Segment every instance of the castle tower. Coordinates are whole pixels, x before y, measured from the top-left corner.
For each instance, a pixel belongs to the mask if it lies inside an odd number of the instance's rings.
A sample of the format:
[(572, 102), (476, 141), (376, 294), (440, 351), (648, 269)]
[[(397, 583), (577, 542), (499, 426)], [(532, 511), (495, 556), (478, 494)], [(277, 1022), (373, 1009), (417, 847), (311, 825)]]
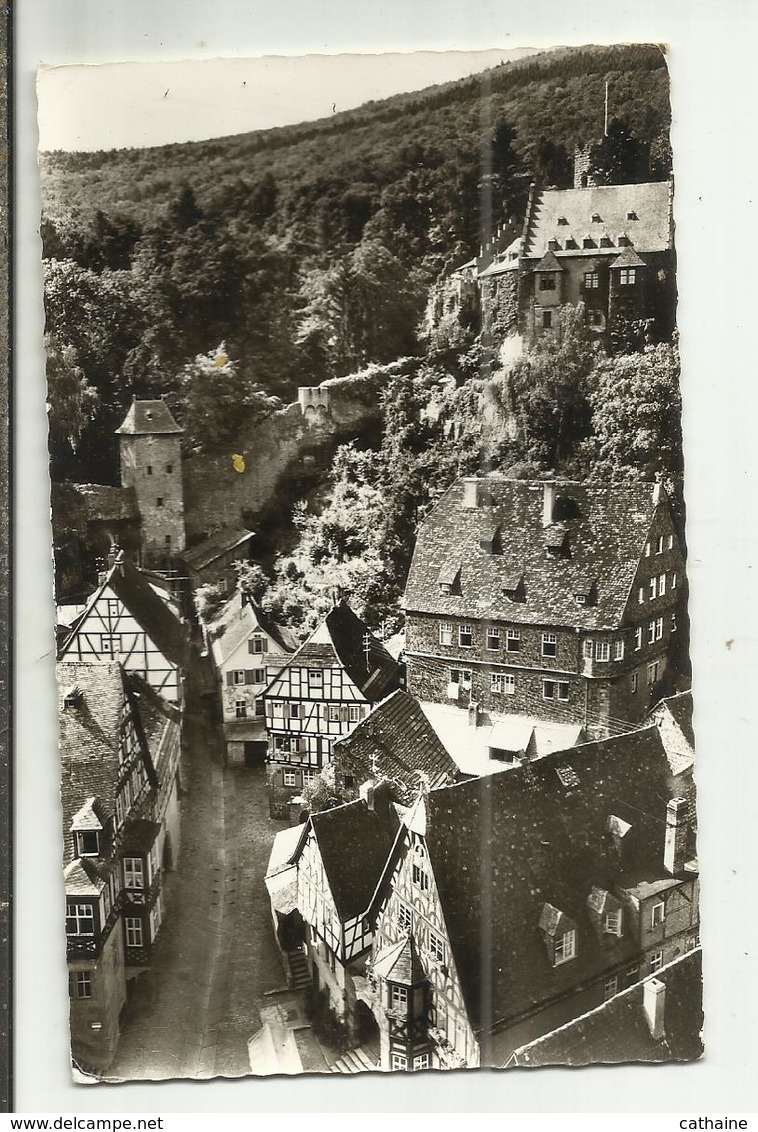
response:
[(183, 552), (185, 545), (185, 533), (180, 438), (183, 431), (162, 400), (139, 401), (135, 398), (121, 426), (116, 431), (120, 441), (121, 482), (124, 487), (134, 487), (141, 522), (143, 553), (148, 561), (158, 561)]

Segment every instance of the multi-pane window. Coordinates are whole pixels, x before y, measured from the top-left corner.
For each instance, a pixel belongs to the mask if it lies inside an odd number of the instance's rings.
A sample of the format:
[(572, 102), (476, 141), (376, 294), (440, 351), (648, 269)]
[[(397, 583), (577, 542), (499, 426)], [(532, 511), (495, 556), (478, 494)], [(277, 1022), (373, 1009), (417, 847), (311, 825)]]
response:
[(249, 641), (248, 644), (249, 652), (253, 654), (260, 654), (267, 653), (268, 649), (268, 641), (266, 637), (256, 633)]
[(398, 902), (397, 920), (399, 928), (403, 931), (412, 931), (413, 921), (412, 909), (402, 901)]
[(515, 677), (513, 674), (501, 673), (491, 673), (491, 691), (500, 694), (515, 694)]
[(253, 676), (253, 684), (266, 684), (266, 669), (261, 667), (252, 670)]
[(140, 889), (144, 888), (144, 865), (141, 857), (124, 857), (123, 864), (124, 883), (126, 888), (133, 889)]
[(545, 679), (542, 683), (542, 694), (544, 699), (565, 701), (569, 701), (569, 683), (565, 681), (549, 680)]
[(511, 652), (520, 652), (521, 642), (520, 630), (516, 629), (507, 629), (506, 634), (506, 651)]
[(656, 638), (656, 621), (650, 621), (648, 627), (648, 637), (649, 643), (654, 643)]
[(125, 917), (126, 947), (143, 947), (143, 927), (141, 918), (137, 917)]
[[(313, 782), (318, 775), (318, 770), (311, 768), (302, 769), (302, 780), (304, 786)], [(346, 785), (348, 776), (345, 776)]]
[(461, 669), (450, 669), (450, 682), (454, 684), (458, 684), (464, 689), (470, 690), (472, 685), (472, 674), (471, 670)]
[(340, 722), (340, 706), (336, 704), (328, 704), (328, 722)]
[(617, 936), (621, 936), (622, 926), (622, 911), (620, 909), (606, 913), (604, 921), (604, 929), (605, 933)]
[(664, 621), (663, 617), (659, 617), (656, 621), (655, 626), (655, 632), (656, 640), (662, 639), (663, 635), (663, 629)]
[(391, 1007), (397, 1009), (407, 1009), (408, 1001), (408, 987), (396, 984), (391, 984)]
[(69, 996), (72, 998), (87, 999), (92, 997), (92, 973), (89, 969), (82, 971), (69, 972)]
[(541, 273), (539, 279), (539, 291), (554, 291), (556, 288), (556, 281), (555, 274), (551, 273)]
[(610, 660), (610, 642), (604, 641), (598, 641), (596, 644), (596, 659), (599, 661), (606, 661)]
[(652, 954), (650, 958), (650, 972), (653, 973), (657, 972), (663, 964), (663, 951), (659, 951)]
[(496, 627), (491, 627), (487, 629), (486, 640), (486, 645), (487, 649), (492, 651), (499, 650), (501, 646), (500, 633), (500, 629)]
[(664, 536), (660, 535), (657, 539), (656, 548), (656, 554), (661, 554), (664, 550)]
[(94, 909), (92, 903), (78, 903), (72, 902), (67, 905), (66, 922), (66, 933), (70, 936), (94, 936)]
[(542, 634), (541, 643), (541, 651), (543, 657), (555, 657), (557, 654), (557, 635), (554, 633), (546, 632)]
[(274, 718), (284, 718), (284, 701), (272, 701), (271, 706), (272, 714)]
[(571, 929), (556, 939), (554, 949), (555, 965), (560, 964), (573, 958), (576, 953), (576, 931)]
[(657, 577), (652, 577), (649, 582), (650, 595), (650, 599), (653, 600), (657, 597)]
[(663, 924), (665, 917), (665, 906), (663, 901), (658, 901), (652, 905), (651, 912), (651, 927), (654, 928)]
[(584, 272), (584, 285), (586, 289), (590, 290), (599, 288), (600, 283), (599, 276), (599, 272), (595, 271)]
[(442, 622), (439, 626), (439, 644), (446, 646), (452, 646), (453, 640), (453, 627), (452, 623), (446, 622)]
[(619, 661), (623, 660), (625, 651), (625, 642), (622, 640), (616, 640), (614, 644), (614, 660)]
[(444, 964), (445, 958), (445, 948), (443, 939), (430, 929), (429, 936), (429, 951), (434, 961)]
[(586, 659), (594, 659), (595, 651), (594, 641), (588, 639), (583, 642), (583, 657)]
[(423, 891), (427, 891), (429, 888), (429, 876), (422, 864), (414, 863), (412, 867), (412, 875), (413, 883), (419, 887)]
[(459, 647), (471, 647), (473, 644), (473, 630), (471, 625), (467, 624), (464, 624), (459, 627), (458, 637), (459, 635)]
[(310, 689), (318, 689), (323, 687), (323, 670), (308, 670), (308, 684)]
[(658, 582), (658, 592), (659, 596), (663, 596), (666, 592), (666, 574), (662, 573), (659, 577)]
[(635, 651), (641, 650), (642, 645), (643, 631), (642, 627), (638, 627), (635, 631)]
[(634, 285), (636, 282), (636, 269), (632, 267), (633, 268), (621, 268), (619, 274), (620, 275), (619, 282), (621, 286), (625, 286)]
[(407, 1057), (405, 1054), (395, 1051), (393, 1051), (391, 1055), (391, 1067), (392, 1071), (405, 1071), (408, 1067)]
[(298, 785), (297, 773), (292, 770), (283, 770), (283, 785), (287, 787), (294, 787)]
[(413, 1071), (422, 1070), (430, 1069), (430, 1056), (428, 1052), (426, 1052), (415, 1055), (413, 1059)]
[(243, 719), (247, 717), (247, 704), (245, 700), (240, 699), (235, 701), (235, 718), (239, 719)]
[(361, 715), (361, 710), (359, 704), (350, 704), (348, 708), (348, 721), (352, 723), (360, 721)]
[(612, 976), (604, 979), (603, 990), (603, 999), (606, 1001), (616, 995), (618, 991), (618, 976)]

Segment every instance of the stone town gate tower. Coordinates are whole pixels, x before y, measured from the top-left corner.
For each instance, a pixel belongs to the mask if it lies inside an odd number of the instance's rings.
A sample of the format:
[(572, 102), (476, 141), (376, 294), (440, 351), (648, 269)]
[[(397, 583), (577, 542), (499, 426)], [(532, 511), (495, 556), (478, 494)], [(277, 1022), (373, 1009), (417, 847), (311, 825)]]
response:
[(180, 440), (182, 431), (163, 400), (139, 401), (135, 399), (117, 432), (120, 442), (121, 481), (123, 486), (134, 488), (141, 521), (143, 554), (147, 564), (156, 564), (182, 552), (185, 546), (185, 529)]

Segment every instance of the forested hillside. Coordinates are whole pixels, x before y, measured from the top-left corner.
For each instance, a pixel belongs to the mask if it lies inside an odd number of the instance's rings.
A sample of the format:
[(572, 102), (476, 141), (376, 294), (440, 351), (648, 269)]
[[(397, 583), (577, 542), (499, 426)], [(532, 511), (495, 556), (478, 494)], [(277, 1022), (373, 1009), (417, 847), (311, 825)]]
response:
[[(296, 387), (427, 350), (417, 334), (430, 285), (444, 267), (467, 257), (506, 215), (520, 221), (530, 180), (566, 185), (574, 145), (601, 135), (605, 81), (619, 138), (650, 151), (653, 176), (668, 175), (668, 75), (658, 47), (572, 48), (524, 59), (456, 83), (362, 107), (323, 121), (209, 142), (109, 153), (43, 155), (43, 240), (46, 274), (53, 477), (112, 482), (117, 472), (115, 447), (107, 442), (132, 397), (166, 396), (182, 422), (210, 410), (209, 429), (189, 428), (187, 444), (205, 448), (293, 397)], [(208, 399), (208, 378), (219, 394)]]

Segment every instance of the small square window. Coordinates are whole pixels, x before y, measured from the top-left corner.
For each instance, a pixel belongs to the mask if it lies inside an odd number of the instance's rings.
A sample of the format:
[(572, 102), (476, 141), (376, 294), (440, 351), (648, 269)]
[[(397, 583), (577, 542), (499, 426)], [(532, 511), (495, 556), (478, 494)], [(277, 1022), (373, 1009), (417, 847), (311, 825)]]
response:
[(167, 464), (166, 467), (166, 473), (168, 474), (172, 474), (173, 472), (173, 465), (171, 464)]
[(556, 289), (556, 278), (554, 273), (541, 273), (539, 280), (539, 290), (544, 292), (553, 291)]
[(310, 688), (323, 688), (323, 670), (308, 670), (308, 683)]
[(78, 856), (99, 856), (100, 848), (99, 832), (95, 830), (91, 831), (78, 831), (76, 835)]
[(628, 286), (636, 284), (636, 268), (620, 268), (620, 277), (619, 282), (621, 286)]
[(406, 1071), (408, 1068), (407, 1056), (405, 1054), (393, 1051), (391, 1055), (391, 1065), (392, 1071)]
[(428, 1052), (426, 1052), (415, 1055), (413, 1059), (413, 1071), (422, 1070), (430, 1069), (430, 1056)]
[(650, 958), (650, 973), (655, 973), (663, 966), (663, 952), (659, 951), (652, 954)]
[(157, 497), (156, 502), (156, 506), (160, 508), (161, 507), (163, 507), (164, 503), (164, 498), (162, 497)]
[(612, 976), (604, 979), (603, 990), (603, 1000), (606, 1001), (616, 995), (618, 991), (618, 976)]
[(283, 770), (283, 785), (286, 787), (294, 787), (298, 785), (297, 773), (292, 770)]

